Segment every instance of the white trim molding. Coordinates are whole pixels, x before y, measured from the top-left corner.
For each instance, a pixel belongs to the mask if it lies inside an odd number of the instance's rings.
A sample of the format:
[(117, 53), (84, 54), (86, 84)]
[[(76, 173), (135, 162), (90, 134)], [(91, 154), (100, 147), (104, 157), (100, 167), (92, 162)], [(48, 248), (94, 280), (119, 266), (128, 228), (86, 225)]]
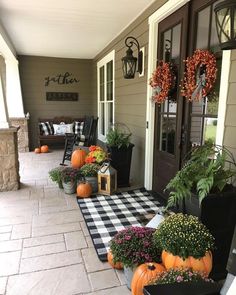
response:
[(225, 119), (226, 113), (227, 101), (229, 86), (229, 79), (231, 63), (231, 50), (223, 50), (222, 61), (221, 75), (220, 86), (219, 100), (218, 111), (217, 130), (216, 131), (216, 144), (219, 145), (223, 145), (223, 140), (225, 125)]
[[(152, 73), (156, 66), (156, 58), (158, 42), (158, 24), (164, 19), (173, 13), (184, 5), (191, 0), (169, 0), (154, 13), (149, 17), (149, 35), (148, 64), (147, 85), (150, 83), (148, 83)], [(155, 109), (155, 104), (151, 101), (152, 92), (152, 88), (149, 86), (147, 86), (147, 103), (146, 118), (148, 128), (146, 128), (146, 133), (145, 166), (145, 170), (144, 185), (146, 189), (150, 190), (152, 189), (153, 175), (153, 169), (154, 137), (154, 131)]]
[(106, 136), (100, 134), (101, 124), (101, 120), (100, 116), (101, 112), (100, 107), (100, 74), (99, 70), (103, 65), (104, 67), (104, 83), (106, 83), (107, 79), (107, 75), (106, 64), (110, 62), (111, 60), (113, 63), (113, 98), (112, 102), (107, 102), (107, 89), (108, 88), (104, 87), (104, 100), (105, 106), (104, 110), (105, 116), (105, 130), (108, 130), (108, 119), (107, 121), (108, 116), (108, 112), (107, 103), (113, 103), (113, 120), (112, 124), (114, 124), (115, 120), (115, 50), (113, 50), (105, 56), (100, 60), (97, 63), (97, 112), (99, 120), (98, 121), (98, 139), (104, 142), (106, 141)]

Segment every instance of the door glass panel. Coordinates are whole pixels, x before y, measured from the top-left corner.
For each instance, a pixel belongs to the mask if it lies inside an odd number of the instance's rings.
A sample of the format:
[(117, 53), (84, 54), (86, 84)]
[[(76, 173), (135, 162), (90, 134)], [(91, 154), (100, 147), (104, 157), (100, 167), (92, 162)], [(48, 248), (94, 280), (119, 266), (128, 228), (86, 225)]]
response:
[[(197, 47), (199, 49), (207, 49), (214, 53), (216, 58), (217, 68), (216, 82), (215, 82), (213, 90), (209, 93), (207, 97), (198, 102), (192, 102), (191, 119), (191, 123), (190, 140), (191, 145), (201, 145), (208, 141), (212, 141), (214, 144), (216, 137), (217, 121), (218, 111), (219, 95), (220, 79), (221, 75), (222, 53), (220, 49), (216, 30), (215, 25), (214, 7), (219, 1), (218, 1), (199, 12), (198, 23), (198, 32), (200, 31), (203, 26), (204, 20), (203, 15), (207, 15), (208, 11), (212, 13), (211, 22), (208, 26), (210, 30), (206, 37), (204, 34), (200, 35), (198, 33)], [(210, 20), (206, 20), (204, 25), (205, 27)], [(205, 44), (209, 44), (210, 46), (205, 47)], [(207, 38), (207, 41), (202, 39)]]
[(171, 55), (172, 60), (170, 61), (173, 61), (178, 64), (179, 64), (179, 59), (180, 55), (179, 52), (180, 48), (180, 44), (181, 40), (180, 41), (181, 31), (181, 26), (180, 24), (176, 26), (173, 29), (173, 45), (175, 46), (172, 46), (172, 57)]
[(168, 99), (159, 107), (160, 121), (160, 127), (159, 150), (172, 154), (175, 154), (176, 128), (177, 103), (178, 87), (179, 82), (178, 80), (178, 76), (180, 57), (180, 48), (181, 28), (181, 24), (177, 24), (177, 25), (166, 31), (162, 35), (162, 42), (163, 46), (162, 51), (163, 55), (162, 57), (166, 62), (170, 62), (170, 65), (172, 73), (172, 86), (169, 95)]
[(174, 154), (175, 150), (175, 144), (176, 124), (176, 117), (175, 115), (171, 115), (169, 118), (168, 115), (162, 115), (161, 118), (161, 135), (160, 142), (161, 150), (167, 152), (171, 154)]
[(197, 33), (196, 48), (207, 49), (208, 47), (209, 26), (210, 14), (210, 6), (209, 6), (198, 13), (198, 22)]
[(170, 61), (171, 47), (171, 43), (170, 45), (171, 39), (171, 30), (166, 31), (163, 35), (163, 57), (162, 57), (164, 61)]
[(211, 34), (210, 47), (212, 52), (214, 53), (220, 51), (219, 42), (216, 28), (215, 15), (214, 9), (215, 5), (217, 5), (221, 0), (217, 1), (216, 1), (213, 6), (212, 13), (212, 19), (211, 30)]

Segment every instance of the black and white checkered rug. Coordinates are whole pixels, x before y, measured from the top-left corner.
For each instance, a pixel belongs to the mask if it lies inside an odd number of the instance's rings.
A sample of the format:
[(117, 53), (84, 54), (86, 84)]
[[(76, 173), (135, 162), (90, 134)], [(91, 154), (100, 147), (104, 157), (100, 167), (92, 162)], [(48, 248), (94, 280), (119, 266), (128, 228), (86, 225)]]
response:
[(153, 198), (144, 188), (120, 193), (109, 196), (99, 195), (89, 198), (77, 199), (88, 229), (92, 239), (99, 258), (102, 261), (107, 261), (107, 256), (108, 244), (111, 238), (120, 230), (128, 226), (133, 226), (144, 225), (149, 221), (148, 216), (156, 214), (160, 205), (158, 201)]

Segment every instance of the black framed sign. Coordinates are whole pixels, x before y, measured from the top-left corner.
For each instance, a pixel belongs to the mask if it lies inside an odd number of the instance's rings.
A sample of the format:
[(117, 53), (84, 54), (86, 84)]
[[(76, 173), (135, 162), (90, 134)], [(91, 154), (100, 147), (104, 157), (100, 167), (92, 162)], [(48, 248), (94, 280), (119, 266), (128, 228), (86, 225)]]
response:
[(73, 92), (46, 92), (46, 100), (49, 101), (78, 101), (79, 97), (79, 93)]

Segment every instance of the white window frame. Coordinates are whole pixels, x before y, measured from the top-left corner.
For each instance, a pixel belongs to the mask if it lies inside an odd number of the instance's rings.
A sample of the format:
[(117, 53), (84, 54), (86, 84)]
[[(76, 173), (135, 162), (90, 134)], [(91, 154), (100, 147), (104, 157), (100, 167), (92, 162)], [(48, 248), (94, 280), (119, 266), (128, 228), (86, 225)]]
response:
[[(108, 109), (108, 104), (113, 103), (113, 120), (112, 124), (116, 123), (115, 122), (115, 50), (113, 50), (99, 61), (97, 63), (97, 112), (99, 120), (98, 121), (98, 139), (104, 142), (106, 141), (106, 134), (110, 125), (109, 127)], [(103, 102), (105, 106), (104, 108), (105, 126), (105, 135), (101, 134), (101, 126), (102, 122), (101, 115), (100, 91), (100, 68), (104, 66), (104, 84), (106, 87), (107, 79), (107, 69), (106, 67), (107, 63), (111, 62), (112, 60), (113, 64), (113, 86), (112, 91), (113, 89), (113, 95), (112, 100), (107, 101), (107, 89), (108, 88), (104, 87), (104, 102)]]

